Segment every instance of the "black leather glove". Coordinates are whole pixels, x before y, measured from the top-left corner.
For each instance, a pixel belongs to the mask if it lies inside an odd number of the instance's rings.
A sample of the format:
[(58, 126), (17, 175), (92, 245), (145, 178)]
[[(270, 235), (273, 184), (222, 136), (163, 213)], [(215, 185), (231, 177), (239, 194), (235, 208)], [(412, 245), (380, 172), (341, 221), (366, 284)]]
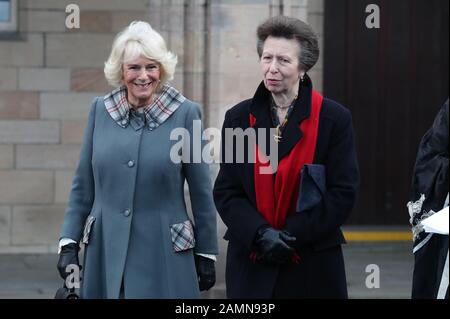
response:
[(258, 254), (258, 259), (263, 262), (270, 264), (281, 264), (286, 262), (290, 260), (295, 251), (290, 245), (291, 245), (295, 242), (296, 238), (292, 236), (286, 231), (277, 230), (271, 227), (263, 227), (258, 230), (255, 242)]
[(213, 287), (216, 281), (215, 267), (215, 263), (212, 259), (198, 255), (195, 255), (195, 264), (198, 277), (200, 291), (208, 290)]
[(78, 255), (79, 247), (77, 243), (69, 243), (71, 244), (64, 245), (61, 249), (61, 251), (59, 255), (59, 259), (57, 264), (57, 268), (61, 277), (61, 278), (65, 280), (66, 278), (70, 273), (66, 272), (66, 267), (71, 264), (73, 264), (77, 265), (81, 268), (79, 264)]

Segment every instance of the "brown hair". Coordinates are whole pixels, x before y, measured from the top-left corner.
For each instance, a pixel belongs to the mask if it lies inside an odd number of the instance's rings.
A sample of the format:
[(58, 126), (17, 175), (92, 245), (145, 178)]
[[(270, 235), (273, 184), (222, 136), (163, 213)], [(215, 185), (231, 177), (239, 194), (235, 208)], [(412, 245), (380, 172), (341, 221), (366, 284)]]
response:
[(299, 62), (300, 68), (306, 72), (314, 66), (319, 57), (319, 49), (317, 37), (315, 33), (309, 25), (299, 19), (283, 16), (276, 16), (268, 19), (258, 26), (257, 31), (257, 51), (260, 58), (262, 54), (265, 40), (270, 36), (278, 38), (294, 39), (297, 40), (300, 46)]

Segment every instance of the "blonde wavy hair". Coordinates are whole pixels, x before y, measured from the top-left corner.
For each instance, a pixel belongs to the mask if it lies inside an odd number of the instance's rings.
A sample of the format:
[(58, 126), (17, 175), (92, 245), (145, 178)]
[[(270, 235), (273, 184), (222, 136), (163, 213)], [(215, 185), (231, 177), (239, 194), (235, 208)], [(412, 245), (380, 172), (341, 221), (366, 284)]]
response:
[(111, 52), (108, 59), (105, 63), (104, 70), (105, 78), (111, 86), (116, 87), (123, 85), (123, 64), (142, 55), (159, 63), (161, 67), (161, 79), (158, 89), (169, 81), (173, 79), (177, 62), (177, 56), (171, 52), (167, 50), (166, 44), (162, 36), (151, 27), (147, 22), (141, 21), (134, 21), (122, 31), (118, 33), (114, 40)]

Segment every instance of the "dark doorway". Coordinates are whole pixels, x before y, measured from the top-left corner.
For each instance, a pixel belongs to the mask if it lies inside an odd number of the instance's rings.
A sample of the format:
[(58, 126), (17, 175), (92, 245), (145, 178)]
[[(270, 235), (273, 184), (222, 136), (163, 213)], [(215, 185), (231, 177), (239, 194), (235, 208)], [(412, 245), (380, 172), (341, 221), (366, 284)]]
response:
[[(325, 0), (324, 61), (324, 95), (347, 106), (352, 111), (361, 175), (361, 186), (358, 201), (348, 223), (360, 225), (407, 225), (409, 216), (406, 207), (410, 192), (412, 172), (419, 142), (422, 136), (431, 125), (438, 110), (448, 97), (449, 43), (449, 0)], [(365, 21), (368, 14), (365, 8), (370, 4), (377, 4), (380, 10), (380, 28), (367, 29)]]

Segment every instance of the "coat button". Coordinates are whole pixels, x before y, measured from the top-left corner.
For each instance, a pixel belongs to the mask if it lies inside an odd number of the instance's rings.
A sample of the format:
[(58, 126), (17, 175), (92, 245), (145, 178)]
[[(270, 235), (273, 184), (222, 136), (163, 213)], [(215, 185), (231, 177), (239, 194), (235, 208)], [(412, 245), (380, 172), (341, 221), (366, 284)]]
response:
[(123, 214), (124, 214), (125, 217), (129, 217), (131, 213), (131, 210), (130, 209), (126, 209)]
[(134, 166), (134, 164), (135, 164), (133, 160), (130, 160), (127, 164), (129, 168), (130, 166), (130, 168)]

